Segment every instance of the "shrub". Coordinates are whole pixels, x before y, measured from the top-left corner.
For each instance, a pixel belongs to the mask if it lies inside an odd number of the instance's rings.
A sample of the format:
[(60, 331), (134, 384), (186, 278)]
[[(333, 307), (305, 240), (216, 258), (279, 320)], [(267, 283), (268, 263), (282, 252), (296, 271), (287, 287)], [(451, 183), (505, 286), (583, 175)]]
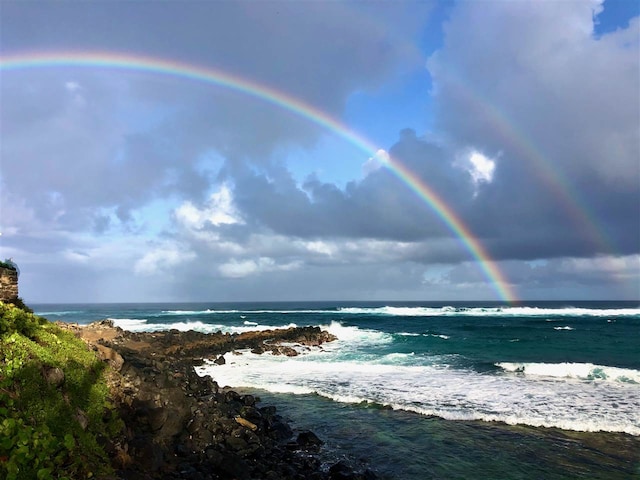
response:
[(15, 332), (30, 338), (33, 336), (40, 326), (48, 321), (34, 314), (11, 304), (0, 302), (0, 335), (9, 334)]
[[(100, 477), (112, 473), (105, 449), (108, 439), (119, 434), (123, 426), (108, 399), (108, 389), (105, 378), (105, 366), (85, 344), (71, 333), (37, 316), (10, 305), (0, 303), (0, 477), (9, 480), (35, 479), (39, 480)], [(63, 381), (49, 382), (45, 373), (53, 369), (61, 369)]]

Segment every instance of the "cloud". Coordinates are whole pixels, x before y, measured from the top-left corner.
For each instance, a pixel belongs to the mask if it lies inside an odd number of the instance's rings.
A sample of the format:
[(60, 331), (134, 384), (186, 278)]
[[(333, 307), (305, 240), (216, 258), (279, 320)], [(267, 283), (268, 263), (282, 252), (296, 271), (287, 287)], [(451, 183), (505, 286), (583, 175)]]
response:
[(385, 165), (389, 163), (390, 158), (388, 153), (384, 149), (380, 149), (376, 151), (374, 156), (369, 158), (362, 166), (363, 176), (367, 176), (372, 173), (381, 168)]
[(134, 264), (134, 273), (142, 275), (157, 275), (180, 264), (194, 259), (195, 255), (193, 252), (186, 250), (177, 245), (171, 245), (170, 244), (156, 247), (149, 251)]
[(237, 260), (233, 259), (230, 261), (219, 266), (218, 269), (224, 278), (242, 278), (247, 276), (278, 271), (289, 271), (297, 269), (301, 266), (299, 262), (292, 262), (284, 264), (277, 264), (274, 259), (267, 257), (262, 257), (255, 259)]
[[(82, 229), (104, 217), (100, 209), (121, 211), (115, 221), (130, 218), (130, 213), (160, 196), (176, 195), (190, 199), (202, 199), (216, 170), (206, 163), (207, 154), (215, 151), (229, 161), (265, 163), (278, 148), (291, 145), (313, 146), (322, 130), (277, 107), (224, 88), (144, 73), (126, 74), (112, 70), (56, 68), (2, 73), (2, 138), (3, 178), (12, 178), (4, 187), (27, 198), (36, 216), (50, 217), (53, 207), (48, 196), (53, 191), (66, 209), (61, 220), (69, 228)], [(184, 8), (170, 2), (163, 5), (135, 4), (123, 11), (118, 4), (70, 5), (42, 3), (31, 5), (7, 4), (3, 10), (3, 50), (113, 50), (172, 59), (234, 74), (266, 87), (278, 89), (332, 114), (339, 115), (351, 90), (380, 84), (401, 63), (415, 64), (417, 57), (408, 54), (402, 43), (389, 41), (390, 30), (377, 26), (378, 9), (372, 7), (367, 15), (359, 15), (349, 6), (337, 4), (281, 5), (257, 2), (201, 3)], [(426, 7), (413, 19), (426, 15)], [(91, 23), (92, 29), (76, 28)], [(333, 34), (325, 35), (329, 23)]]
[(476, 151), (472, 151), (468, 156), (469, 168), (469, 172), (475, 184), (477, 185), (481, 183), (491, 183), (495, 170), (495, 161)]
[(450, 147), (463, 150), (470, 145), (489, 157), (499, 157), (490, 185), (484, 185), (466, 218), (473, 230), (486, 239), (490, 251), (500, 258), (542, 258), (550, 256), (636, 253), (640, 234), (640, 163), (640, 114), (639, 17), (632, 19), (627, 27), (595, 38), (593, 16), (601, 9), (601, 1), (585, 2), (472, 2), (457, 4), (444, 28), (444, 46), (429, 58), (428, 67), (434, 83), (434, 101), (437, 114), (434, 128), (446, 133)]
[[(638, 129), (638, 101), (639, 71), (638, 41), (640, 18), (633, 19), (628, 27), (596, 38), (593, 32), (594, 13), (600, 9), (600, 1), (579, 2), (548, 2), (471, 3), (457, 5), (445, 27), (445, 45), (429, 59), (428, 66), (436, 86), (440, 127), (458, 140), (481, 147), (487, 152), (504, 150), (508, 159), (533, 162), (522, 156), (523, 141), (543, 155), (554, 168), (568, 176), (586, 176), (609, 182), (617, 180), (622, 188), (630, 188), (638, 173), (637, 167), (640, 145)], [(502, 132), (497, 131), (495, 117), (506, 123)]]
[[(326, 131), (288, 111), (228, 89), (176, 77), (102, 69), (52, 68), (2, 72), (0, 122), (2, 168), (0, 179), (2, 249), (38, 278), (26, 281), (26, 291), (39, 299), (84, 300), (355, 298), (495, 298), (495, 292), (465, 247), (430, 204), (389, 168), (391, 157), (429, 187), (476, 237), (520, 290), (542, 296), (558, 284), (567, 292), (580, 295), (577, 285), (600, 293), (615, 292), (612, 281), (636, 286), (640, 216), (638, 18), (625, 28), (594, 37), (593, 14), (600, 2), (465, 2), (452, 5), (440, 47), (427, 62), (433, 85), (428, 111), (431, 133), (403, 129), (394, 145), (386, 145), (364, 162), (323, 151), (321, 180), (292, 151), (312, 156)], [(171, 59), (224, 71), (288, 93), (338, 118), (348, 118), (350, 97), (358, 92), (376, 93), (386, 82), (422, 63), (416, 46), (431, 6), (424, 3), (393, 4), (230, 2), (173, 3), (121, 5), (105, 2), (81, 5), (13, 2), (2, 7), (2, 51), (108, 49)], [(332, 178), (332, 170), (346, 162), (362, 167), (352, 180)], [(62, 267), (70, 276), (66, 286), (53, 282)], [(593, 227), (606, 241), (594, 243)]]
[(205, 208), (200, 210), (190, 201), (185, 202), (175, 210), (175, 214), (178, 221), (190, 228), (201, 229), (207, 224), (215, 226), (243, 223), (233, 203), (232, 195), (231, 191), (227, 185), (223, 184), (218, 191), (211, 195)]

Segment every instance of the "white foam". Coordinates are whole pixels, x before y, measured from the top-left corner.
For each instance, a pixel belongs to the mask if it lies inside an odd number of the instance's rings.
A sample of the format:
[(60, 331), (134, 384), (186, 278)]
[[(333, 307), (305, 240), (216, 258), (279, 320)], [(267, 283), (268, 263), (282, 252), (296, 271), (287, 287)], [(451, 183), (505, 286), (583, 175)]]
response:
[(565, 330), (570, 331), (575, 329), (569, 326), (557, 326), (559, 327), (554, 327), (554, 330)]
[(217, 310), (207, 309), (205, 310), (166, 310), (161, 312), (161, 314), (166, 315), (196, 315), (211, 314), (215, 314), (236, 313), (238, 310)]
[[(276, 392), (301, 393), (316, 393), (336, 401), (352, 403), (369, 402), (453, 420), (481, 420), (589, 431), (614, 431), (640, 435), (640, 391), (637, 384), (620, 381), (587, 381), (570, 377), (553, 377), (533, 375), (509, 375), (489, 374), (454, 368), (425, 360), (423, 356), (397, 353), (379, 356), (376, 362), (355, 359), (347, 360), (346, 352), (314, 349), (297, 357), (258, 355), (247, 352), (240, 356), (229, 354), (225, 355), (226, 365), (205, 365), (196, 369), (200, 375), (210, 374), (220, 385), (254, 387)], [(640, 372), (626, 370), (626, 374), (636, 375)], [(513, 363), (513, 372), (519, 368)]]
[(450, 336), (445, 335), (441, 334), (425, 334), (425, 336), (429, 336), (437, 338), (440, 338), (446, 340), (450, 339)]
[(508, 372), (514, 372), (534, 376), (558, 378), (569, 378), (587, 380), (609, 381), (631, 383), (640, 383), (640, 371), (636, 370), (597, 365), (589, 363), (520, 363), (500, 362), (495, 365)]
[(369, 345), (391, 343), (393, 339), (392, 335), (381, 331), (369, 329), (363, 329), (353, 326), (345, 326), (338, 322), (334, 321), (327, 325), (321, 325), (320, 328), (336, 336), (340, 342), (347, 342), (356, 347), (361, 346), (365, 344)]
[(45, 316), (61, 316), (78, 314), (84, 312), (78, 311), (45, 311), (43, 312), (37, 311), (36, 310), (35, 315), (47, 317)]
[(249, 322), (245, 321), (242, 325), (215, 324), (198, 321), (183, 321), (167, 323), (153, 323), (146, 319), (112, 319), (115, 325), (125, 330), (137, 332), (148, 332), (173, 330), (186, 331), (195, 331), (203, 333), (213, 333), (217, 332), (238, 334), (246, 332), (294, 328), (298, 326), (294, 323), (282, 326), (277, 326), (259, 325), (254, 322)]
[(147, 319), (133, 319), (123, 318), (117, 319), (109, 318), (108, 320), (113, 321), (114, 325), (123, 329), (123, 330), (134, 331), (144, 331), (147, 325)]
[(468, 308), (462, 307), (458, 308), (450, 306), (438, 307), (397, 307), (385, 306), (369, 308), (355, 307), (340, 308), (339, 312), (345, 314), (398, 316), (506, 316), (511, 317), (516, 316), (520, 317), (559, 316), (564, 317), (585, 316), (608, 317), (640, 317), (640, 308), (609, 309), (565, 307), (559, 308), (521, 307), (482, 307)]

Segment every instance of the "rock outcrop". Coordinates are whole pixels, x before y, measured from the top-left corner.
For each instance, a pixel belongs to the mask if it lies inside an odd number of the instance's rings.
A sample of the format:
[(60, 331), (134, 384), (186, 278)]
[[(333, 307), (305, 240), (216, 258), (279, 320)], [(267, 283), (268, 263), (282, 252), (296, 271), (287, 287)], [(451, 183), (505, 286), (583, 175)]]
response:
[(8, 266), (0, 266), (0, 301), (8, 303), (14, 303), (18, 298), (18, 273), (16, 269)]
[(113, 398), (127, 429), (122, 438), (114, 440), (112, 456), (121, 479), (200, 479), (204, 480), (249, 479), (375, 479), (373, 472), (356, 473), (343, 465), (329, 470), (323, 469), (316, 454), (322, 447), (322, 441), (313, 432), (300, 432), (294, 441), (294, 432), (273, 406), (260, 406), (259, 400), (249, 394), (241, 395), (228, 388), (222, 388), (209, 377), (198, 377), (193, 367), (204, 358), (216, 359), (227, 352), (242, 349), (290, 354), (291, 344), (317, 346), (336, 338), (316, 327), (295, 328), (246, 333), (237, 335), (171, 331), (147, 333), (126, 332), (105, 321), (82, 327), (66, 325), (90, 344), (101, 358), (113, 367), (109, 383)]

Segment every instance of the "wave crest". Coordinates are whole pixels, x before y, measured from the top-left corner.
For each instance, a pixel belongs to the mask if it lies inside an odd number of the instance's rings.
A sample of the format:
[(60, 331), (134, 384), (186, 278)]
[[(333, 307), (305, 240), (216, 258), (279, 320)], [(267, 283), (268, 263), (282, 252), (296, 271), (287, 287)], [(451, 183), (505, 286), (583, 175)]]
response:
[(507, 372), (520, 373), (526, 375), (550, 377), (561, 378), (572, 378), (584, 380), (594, 380), (611, 381), (629, 383), (640, 383), (640, 371), (636, 370), (597, 365), (589, 363), (520, 363), (500, 362), (495, 365)]

